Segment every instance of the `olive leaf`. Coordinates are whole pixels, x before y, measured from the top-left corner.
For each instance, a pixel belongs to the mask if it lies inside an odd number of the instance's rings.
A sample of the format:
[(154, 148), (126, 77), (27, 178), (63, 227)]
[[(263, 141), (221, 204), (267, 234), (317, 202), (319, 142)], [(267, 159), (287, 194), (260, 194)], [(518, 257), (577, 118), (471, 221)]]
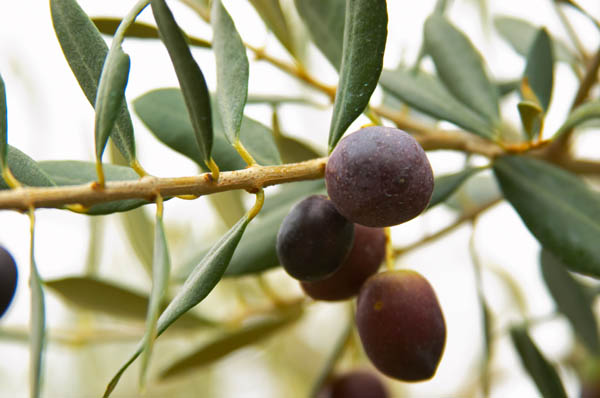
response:
[(151, 6), (159, 31), (160, 36), (166, 47), (174, 67), (178, 79), (195, 136), (197, 147), (202, 158), (202, 162), (206, 164), (210, 161), (213, 142), (213, 131), (210, 98), (207, 86), (202, 72), (192, 55), (184, 37), (171, 12), (164, 0), (152, 0)]
[(326, 1), (318, 0), (294, 0), (295, 7), (303, 21), (316, 46), (320, 50), (335, 69), (339, 71), (342, 60), (342, 51), (344, 36), (344, 19), (346, 4), (346, 0), (330, 0)]
[(466, 35), (450, 24), (444, 16), (433, 14), (426, 19), (424, 30), (424, 39), (426, 51), (432, 58), (435, 64), (437, 72), (446, 87), (454, 97), (486, 119), (492, 125), (496, 125), (499, 120), (499, 114), (497, 92), (487, 76), (482, 58)]
[(494, 127), (491, 123), (455, 98), (436, 77), (422, 71), (411, 71), (400, 66), (395, 70), (384, 70), (381, 75), (380, 84), (390, 94), (405, 102), (410, 106), (432, 117), (454, 123), (468, 131), (486, 138), (492, 138), (494, 134)]
[(0, 175), (7, 166), (7, 155), (8, 151), (7, 134), (7, 113), (5, 82), (0, 74)]
[(270, 337), (275, 333), (295, 322), (300, 318), (303, 312), (303, 307), (301, 302), (273, 312), (263, 318), (232, 332), (223, 334), (193, 350), (166, 367), (161, 373), (160, 380), (167, 380), (179, 375), (196, 370), (204, 366), (214, 363), (239, 349), (259, 342)]
[(588, 188), (582, 180), (566, 171), (543, 161), (523, 156), (513, 155), (498, 158), (494, 161), (493, 170), (505, 197), (515, 209), (531, 233), (535, 236), (542, 246), (553, 254), (571, 270), (598, 278), (600, 274), (600, 246), (597, 241), (600, 231), (600, 196)]
[[(553, 85), (554, 67), (554, 59), (550, 36), (544, 28), (541, 28), (536, 35), (528, 53), (526, 66), (524, 76), (536, 97), (539, 101), (544, 113), (548, 111), (550, 103)], [(526, 99), (529, 99), (524, 95), (522, 96)]]
[(434, 183), (434, 189), (428, 207), (431, 208), (444, 201), (449, 197), (470, 177), (483, 169), (481, 168), (471, 168), (469, 167), (456, 173), (444, 175), (435, 178)]
[(168, 284), (170, 269), (170, 261), (162, 217), (162, 210), (157, 210), (155, 225), (155, 231), (152, 270), (152, 286), (147, 311), (145, 333), (143, 339), (144, 342), (141, 362), (140, 375), (140, 385), (144, 386), (150, 359), (152, 353), (155, 340), (157, 336), (157, 322), (162, 303), (165, 297)]
[[(133, 290), (114, 282), (95, 277), (83, 276), (70, 276), (43, 281), (45, 286), (56, 293), (61, 299), (70, 304), (82, 309), (138, 322), (145, 322), (149, 299), (147, 295)], [(191, 312), (187, 312), (172, 326), (176, 328), (192, 328), (196, 329), (200, 327), (215, 326), (215, 322)], [(168, 302), (165, 298), (161, 303), (161, 309), (167, 308)]]
[[(143, 39), (160, 39), (159, 33), (157, 28), (151, 25), (144, 23), (135, 21), (125, 30), (125, 37), (129, 37)], [(91, 20), (100, 32), (107, 35), (114, 35), (122, 20), (118, 18), (102, 17), (93, 17)], [(188, 36), (187, 38), (190, 45), (205, 48), (211, 48), (211, 43), (205, 40)]]
[(124, 100), (124, 93), (128, 80), (130, 64), (130, 57), (119, 47), (114, 50), (108, 56), (100, 80), (97, 95), (95, 102), (96, 113), (95, 120), (95, 136), (96, 158), (100, 162), (110, 134), (113, 129)]
[(43, 358), (46, 340), (46, 327), (45, 298), (42, 283), (34, 257), (34, 235), (32, 230), (31, 234), (30, 269), (30, 274), (29, 283), (31, 292), (30, 317), (31, 332), (30, 339), (30, 396), (37, 398), (41, 397), (41, 391), (43, 367)]
[[(18, 149), (7, 144), (7, 164), (12, 173), (17, 180), (24, 185), (40, 187), (48, 187), (56, 185), (52, 178), (41, 168), (39, 164)], [(0, 190), (9, 188), (0, 174)]]
[(286, 16), (283, 11), (279, 0), (250, 0), (250, 2), (259, 14), (261, 18), (269, 29), (273, 32), (279, 41), (294, 58), (298, 56), (296, 47), (294, 41), (293, 34), (289, 26)]
[[(188, 277), (180, 290), (159, 317), (157, 325), (157, 337), (161, 335), (172, 323), (204, 299), (212, 290), (222, 277), (241, 238), (250, 220), (247, 215), (241, 219), (224, 235), (216, 242)], [(108, 397), (114, 389), (120, 378), (125, 371), (141, 353), (145, 342), (145, 338), (138, 345), (135, 351), (110, 381), (103, 397)]]
[[(496, 16), (494, 19), (494, 25), (500, 34), (514, 49), (518, 53), (523, 56), (527, 56), (534, 41), (537, 33), (539, 29), (528, 21), (509, 16)], [(573, 64), (577, 62), (577, 58), (571, 50), (561, 41), (555, 38), (550, 37), (553, 50), (552, 51), (557, 61), (567, 62), (569, 64)]]
[(342, 57), (339, 80), (330, 127), (328, 144), (329, 152), (333, 150), (337, 143), (350, 125), (365, 109), (376, 86), (383, 67), (383, 58), (387, 36), (387, 25), (388, 21), (386, 0), (347, 0), (344, 25), (344, 35)]
[(540, 136), (543, 125), (544, 115), (544, 109), (542, 109), (538, 103), (526, 100), (518, 102), (517, 106), (523, 127), (530, 141)]
[(217, 72), (217, 104), (227, 139), (233, 144), (238, 139), (242, 121), (244, 108), (248, 93), (249, 66), (245, 47), (230, 16), (222, 5), (221, 0), (213, 0), (211, 15), (211, 20), (213, 28), (213, 48), (216, 60)]
[[(50, 3), (52, 20), (56, 34), (65, 57), (71, 69), (90, 104), (94, 106), (96, 101), (98, 86), (103, 66), (108, 52), (108, 48), (99, 31), (80, 7), (75, 0), (51, 0)], [(133, 127), (125, 100), (120, 107), (115, 126), (110, 135), (119, 150), (130, 164), (135, 161), (136, 155)]]
[(553, 137), (557, 137), (570, 130), (578, 126), (584, 122), (593, 119), (600, 119), (600, 100), (592, 100), (581, 105), (574, 109), (568, 116), (566, 120), (560, 127)]
[(556, 304), (559, 311), (566, 316), (575, 332), (589, 351), (596, 356), (600, 353), (600, 341), (598, 333), (598, 325), (592, 308), (592, 304), (586, 291), (584, 286), (577, 281), (565, 268), (556, 257), (546, 250), (542, 250), (540, 254), (540, 262), (542, 275), (546, 285)]
[(512, 327), (510, 331), (511, 338), (519, 356), (523, 366), (535, 383), (541, 395), (546, 398), (562, 397), (566, 398), (567, 396), (561, 381), (555, 369), (547, 360), (540, 351), (524, 328), (520, 327)]

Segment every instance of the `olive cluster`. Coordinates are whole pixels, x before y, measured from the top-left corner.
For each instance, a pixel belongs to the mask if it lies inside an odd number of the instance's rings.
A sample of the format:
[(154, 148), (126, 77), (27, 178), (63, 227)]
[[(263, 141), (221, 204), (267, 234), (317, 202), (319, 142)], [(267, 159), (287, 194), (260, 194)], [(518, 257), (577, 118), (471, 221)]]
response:
[[(356, 321), (358, 332), (366, 354), (377, 369), (387, 376), (404, 381), (419, 381), (431, 378), (437, 369), (444, 348), (446, 337), (445, 321), (434, 291), (426, 279), (416, 272), (405, 270), (377, 272), (385, 257), (386, 239), (383, 228), (403, 223), (419, 215), (427, 207), (433, 191), (433, 173), (424, 150), (409, 134), (394, 128), (376, 126), (363, 128), (341, 140), (329, 158), (325, 173), (328, 197), (314, 194), (295, 205), (283, 221), (277, 237), (277, 252), (283, 268), (293, 277), (299, 280), (303, 290), (313, 299), (331, 301), (345, 300), (357, 296)], [(361, 379), (370, 377), (360, 373)], [(348, 385), (347, 379), (341, 385)]]
[(13, 258), (7, 250), (0, 245), (0, 318), (2, 317), (8, 308), (14, 296), (17, 284), (17, 278), (18, 274), (16, 264)]

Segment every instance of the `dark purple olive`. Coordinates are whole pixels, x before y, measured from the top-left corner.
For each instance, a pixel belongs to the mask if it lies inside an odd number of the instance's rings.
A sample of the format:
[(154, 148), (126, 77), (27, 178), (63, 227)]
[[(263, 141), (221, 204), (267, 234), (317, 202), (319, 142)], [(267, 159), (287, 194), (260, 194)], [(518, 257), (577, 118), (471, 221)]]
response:
[(335, 376), (331, 382), (327, 383), (317, 396), (317, 398), (389, 398), (389, 393), (385, 386), (379, 377), (372, 372), (364, 370), (355, 370)]
[(354, 225), (341, 215), (327, 197), (322, 195), (314, 195), (306, 198), (294, 206), (282, 222), (277, 237), (276, 247), (279, 260), (288, 274), (301, 281), (316, 281), (327, 277), (335, 272), (345, 260), (349, 253), (353, 243), (354, 233)]
[(326, 168), (325, 176), (328, 195), (340, 213), (353, 222), (372, 227), (384, 227), (400, 224), (416, 217), (427, 207), (432, 194), (434, 181), (431, 166), (423, 149), (413, 137), (401, 130), (389, 127), (374, 126), (361, 129), (342, 139), (330, 156)]
[(0, 246), (0, 318), (2, 317), (10, 305), (16, 290), (18, 273), (15, 261), (7, 250)]
[(366, 227), (355, 223), (354, 234), (354, 243), (348, 256), (339, 269), (330, 276), (322, 280), (314, 282), (301, 282), (302, 289), (311, 297), (318, 300), (334, 301), (347, 299), (357, 295), (363, 283), (372, 275), (376, 273), (385, 256), (385, 235), (383, 229)]
[(384, 374), (395, 379), (414, 382), (430, 379), (435, 373), (441, 358), (446, 340), (446, 330), (445, 321), (435, 293), (428, 281), (417, 272), (406, 270), (382, 272), (369, 278), (360, 290), (357, 303), (356, 322), (362, 345), (368, 357), (377, 369)]

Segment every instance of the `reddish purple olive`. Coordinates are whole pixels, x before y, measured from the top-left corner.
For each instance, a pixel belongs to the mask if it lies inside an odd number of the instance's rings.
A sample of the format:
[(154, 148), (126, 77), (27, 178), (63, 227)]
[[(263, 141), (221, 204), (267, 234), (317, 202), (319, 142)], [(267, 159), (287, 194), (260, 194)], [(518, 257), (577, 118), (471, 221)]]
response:
[(322, 195), (313, 195), (306, 198), (294, 206), (282, 222), (277, 237), (276, 247), (278, 257), (282, 266), (290, 276), (302, 281), (316, 281), (327, 277), (334, 273), (346, 259), (352, 246), (354, 237), (354, 225), (340, 214), (328, 198)]
[(381, 272), (368, 279), (360, 290), (357, 303), (356, 322), (362, 345), (368, 357), (377, 369), (385, 375), (399, 380), (414, 382), (430, 379), (435, 373), (442, 356), (446, 339), (446, 330), (445, 321), (435, 293), (428, 281), (417, 272), (406, 270)]
[(354, 228), (354, 242), (351, 250), (348, 256), (339, 269), (330, 276), (322, 280), (314, 282), (301, 282), (301, 286), (305, 293), (311, 297), (318, 300), (333, 301), (344, 300), (357, 295), (363, 283), (372, 275), (376, 273), (385, 256), (385, 245), (386, 239), (383, 229), (366, 227), (355, 223)]
[(433, 190), (434, 182), (432, 169), (424, 150), (412, 136), (401, 130), (389, 127), (373, 126), (360, 129), (341, 140), (330, 156), (326, 167), (325, 178), (328, 195), (340, 213), (352, 222), (372, 227), (383, 227), (396, 225), (410, 220), (422, 213), (429, 203)]
[(4, 248), (0, 246), (0, 318), (3, 316), (11, 303), (15, 293), (17, 284), (18, 274), (16, 263), (10, 253)]
[(337, 375), (318, 393), (317, 398), (388, 398), (389, 394), (387, 389), (381, 379), (372, 372), (364, 370), (354, 370), (343, 374)]

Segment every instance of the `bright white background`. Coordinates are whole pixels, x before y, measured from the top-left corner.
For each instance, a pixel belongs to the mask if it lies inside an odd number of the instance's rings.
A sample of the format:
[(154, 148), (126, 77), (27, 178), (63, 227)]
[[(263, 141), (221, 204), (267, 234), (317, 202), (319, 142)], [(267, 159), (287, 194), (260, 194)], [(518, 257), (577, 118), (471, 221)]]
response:
[[(0, 71), (7, 87), (9, 143), (37, 160), (58, 159), (93, 160), (93, 110), (83, 95), (64, 58), (52, 28), (48, 2), (42, 1), (0, 2)], [(433, 381), (407, 386), (410, 396), (454, 396), (466, 392), (460, 388), (476, 381), (482, 347), (481, 322), (476, 297), (471, 260), (467, 250), (471, 229), (464, 226), (446, 239), (400, 258), (397, 266), (417, 269), (429, 279), (438, 295), (447, 320), (448, 338), (444, 358)], [(476, 248), (483, 265), (504, 269), (514, 277), (527, 296), (526, 303), (530, 316), (543, 316), (554, 309), (541, 281), (537, 264), (537, 244), (508, 205), (499, 205), (479, 220), (476, 235)], [(45, 398), (97, 396), (132, 347), (124, 345), (110, 348), (102, 355), (103, 346), (74, 354), (75, 348), (53, 343), (53, 331), (72, 330), (75, 318), (53, 295), (47, 295), (50, 344), (45, 363)], [(87, 253), (89, 218), (55, 210), (37, 211), (36, 258), (43, 279), (82, 273)], [(455, 0), (450, 8), (449, 17), (468, 34), (485, 56), (492, 76), (498, 79), (519, 77), (525, 62), (492, 30), (483, 32), (475, 0)], [(277, 397), (294, 395), (269, 377), (261, 363), (261, 356), (250, 349), (232, 356), (215, 367), (223, 384), (213, 392), (215, 396), (250, 397)], [(422, 23), (433, 8), (434, 1), (388, 0), (390, 20), (385, 67), (393, 67), (400, 61), (413, 62), (420, 47)], [(23, 328), (29, 320), (28, 263), (28, 217), (14, 212), (0, 211), (0, 243), (12, 252), (19, 265), (20, 277), (15, 303), (0, 323), (0, 328)], [(132, 61), (127, 97), (132, 99), (151, 89), (177, 85), (168, 56), (161, 42), (126, 40), (124, 46)], [(148, 289), (149, 282), (128, 245), (116, 217), (108, 215), (101, 266), (101, 276), (141, 289)], [(201, 246), (223, 229), (203, 198), (195, 201), (169, 201), (165, 209), (165, 220), (170, 229), (184, 233)], [(158, 176), (178, 176), (196, 174), (196, 165), (157, 142), (134, 115), (139, 160), (149, 172)], [(491, 396), (537, 396), (537, 389), (525, 376), (507, 338), (500, 338), (493, 367), (497, 378)], [(26, 343), (0, 340), (0, 397), (27, 397), (28, 356)], [(304, 139), (324, 151), (331, 110), (319, 111), (299, 106), (283, 106), (280, 115), (284, 132)], [(557, 37), (567, 38), (549, 0), (490, 0), (488, 6), (490, 15), (507, 14), (522, 17), (537, 25), (545, 25)], [(264, 63), (251, 62), (250, 93), (304, 95), (326, 104), (324, 97)], [(245, 0), (224, 1), (244, 39), (255, 46), (266, 45), (269, 52), (283, 58), (287, 56), (267, 31), (254, 11)], [(568, 325), (560, 319), (533, 330), (534, 337), (548, 357), (556, 360), (567, 353), (574, 342)], [(551, 133), (564, 118), (577, 84), (572, 74), (562, 63), (556, 70), (555, 89), (546, 131)], [(421, 218), (394, 229), (394, 241), (399, 246), (412, 242), (452, 220), (451, 211), (440, 208)], [(326, 350), (330, 342), (323, 336), (338, 329), (329, 321), (338, 308), (324, 304), (311, 314), (312, 322), (302, 330), (315, 349)], [(484, 275), (485, 294), (502, 324), (519, 319), (503, 285), (488, 271)], [(211, 28), (179, 2), (170, 2), (179, 22), (190, 35), (210, 39)], [(80, 4), (90, 16), (123, 16), (133, 2), (80, 0)], [(429, 154), (436, 174), (457, 170), (462, 165), (462, 156), (439, 152)], [(579, 14), (566, 10), (576, 28), (585, 32), (583, 40), (588, 52), (599, 46), (598, 32)], [(313, 47), (311, 71), (321, 80), (335, 85), (337, 76)], [(212, 52), (193, 50), (212, 90), (216, 87)], [(269, 107), (248, 106), (247, 114), (269, 125)], [(503, 104), (503, 113), (516, 125), (516, 101), (514, 97)], [(560, 369), (570, 395), (577, 395), (577, 384), (573, 374)], [(583, 149), (586, 156), (597, 156), (597, 141), (586, 134)], [(579, 2), (592, 14), (600, 17), (600, 3), (593, 0)], [(174, 266), (185, 259), (189, 251), (171, 251)], [(124, 382), (134, 386), (138, 371), (134, 367)], [(147, 9), (139, 19), (152, 22), (151, 12)], [(226, 382), (233, 372), (238, 383)], [(104, 362), (94, 363), (96, 355), (102, 356)], [(114, 357), (107, 367), (106, 355)], [(366, 119), (359, 119), (354, 125), (364, 124)], [(382, 97), (378, 90), (374, 101)], [(171, 242), (178, 249), (183, 245)]]

